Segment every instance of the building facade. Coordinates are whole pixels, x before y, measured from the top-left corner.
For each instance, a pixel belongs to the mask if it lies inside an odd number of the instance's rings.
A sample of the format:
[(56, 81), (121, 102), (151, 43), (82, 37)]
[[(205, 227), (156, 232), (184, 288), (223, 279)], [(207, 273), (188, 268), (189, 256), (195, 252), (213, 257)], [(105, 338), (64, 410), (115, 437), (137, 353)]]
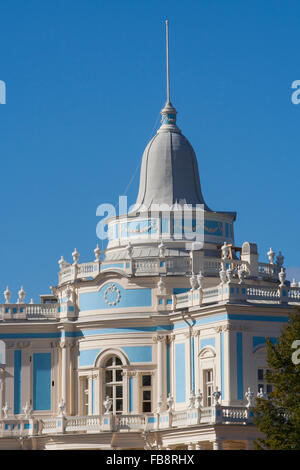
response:
[[(261, 435), (253, 424), (253, 406), (257, 393), (268, 394), (272, 386), (266, 382), (266, 337), (276, 341), (292, 307), (300, 303), (300, 287), (286, 281), (281, 252), (276, 256), (272, 249), (265, 255), (268, 262), (259, 262), (257, 244), (246, 242), (240, 247), (234, 245), (235, 212), (215, 212), (207, 206), (202, 195), (196, 156), (193, 149), (176, 124), (176, 110), (168, 99), (162, 111), (161, 126), (146, 148), (142, 160), (139, 191), (135, 207), (128, 214), (111, 218), (108, 222), (109, 243), (103, 253), (96, 246), (93, 261), (80, 263), (78, 250), (73, 251), (71, 261), (59, 260), (58, 282), (50, 295), (41, 295), (40, 304), (26, 303), (24, 289), (20, 289), (17, 303), (12, 302), (8, 287), (4, 293), (5, 302), (0, 306), (0, 449), (252, 449), (253, 440)], [(189, 209), (183, 231), (183, 210), (187, 204)]]

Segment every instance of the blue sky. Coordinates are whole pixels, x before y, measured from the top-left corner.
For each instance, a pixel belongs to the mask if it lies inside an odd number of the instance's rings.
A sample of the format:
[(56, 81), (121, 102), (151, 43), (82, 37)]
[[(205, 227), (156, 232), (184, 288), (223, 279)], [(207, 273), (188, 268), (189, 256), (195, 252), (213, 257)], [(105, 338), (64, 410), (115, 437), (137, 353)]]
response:
[[(236, 244), (246, 241), (257, 242), (261, 260), (267, 261), (267, 249), (284, 252), (286, 266), (297, 268), (300, 281), (299, 219), (299, 132), (300, 106), (291, 103), (292, 82), (300, 78), (299, 45), (300, 1), (235, 0), (159, 1), (46, 0), (11, 0), (1, 3), (1, 50), (0, 77), (7, 85), (7, 105), (0, 105), (1, 210), (0, 293), (8, 284), (15, 300), (20, 286), (24, 285), (28, 300), (48, 291), (57, 281), (57, 261), (62, 255), (70, 261), (73, 248), (78, 247), (81, 262), (91, 260), (96, 243), (96, 207), (103, 202), (116, 202), (132, 178), (165, 101), (165, 18), (170, 20), (171, 96), (178, 113), (178, 124), (196, 151), (204, 196), (209, 206), (216, 210), (238, 211), (235, 227)], [(129, 201), (134, 202), (138, 187), (139, 173), (128, 190)]]

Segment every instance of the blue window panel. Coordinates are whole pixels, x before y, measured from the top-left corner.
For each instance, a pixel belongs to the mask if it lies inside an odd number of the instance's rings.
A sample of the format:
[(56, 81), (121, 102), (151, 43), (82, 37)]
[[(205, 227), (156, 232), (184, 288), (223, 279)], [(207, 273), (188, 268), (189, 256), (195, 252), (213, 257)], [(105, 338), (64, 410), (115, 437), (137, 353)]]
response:
[(223, 224), (222, 222), (206, 220), (204, 226), (204, 232), (206, 235), (221, 236), (223, 235)]
[(95, 412), (95, 379), (92, 379), (92, 414), (96, 413)]
[(114, 267), (117, 268), (124, 268), (124, 263), (108, 263), (110, 264), (102, 265), (101, 266), (101, 271), (103, 271), (107, 269), (114, 268)]
[(133, 377), (130, 377), (129, 380), (129, 411), (132, 412), (133, 410)]
[(34, 353), (33, 356), (33, 410), (51, 410), (51, 353)]
[(176, 385), (176, 402), (178, 403), (186, 401), (185, 380), (186, 380), (185, 363), (185, 343), (175, 344), (175, 363)]
[(152, 362), (152, 346), (134, 346), (130, 347), (123, 347), (122, 349), (127, 355), (131, 363), (132, 362)]
[[(252, 342), (253, 340), (253, 348), (256, 348), (257, 346), (266, 344), (266, 337), (258, 337), (254, 336)], [(276, 344), (278, 341), (279, 340), (275, 337), (270, 337), (269, 339), (271, 340), (272, 344)]]
[(161, 233), (170, 233), (170, 219), (166, 218), (162, 218), (161, 223)]
[(167, 299), (166, 304), (168, 305), (172, 304), (172, 299)]
[(237, 397), (239, 400), (243, 400), (244, 396), (243, 391), (243, 337), (241, 332), (237, 333), (236, 341), (236, 345), (237, 365)]
[(173, 290), (173, 294), (179, 294), (187, 292), (191, 289), (188, 288), (174, 288)]
[(21, 350), (15, 350), (14, 353), (14, 414), (20, 414), (21, 412), (21, 380), (22, 358), (22, 354)]

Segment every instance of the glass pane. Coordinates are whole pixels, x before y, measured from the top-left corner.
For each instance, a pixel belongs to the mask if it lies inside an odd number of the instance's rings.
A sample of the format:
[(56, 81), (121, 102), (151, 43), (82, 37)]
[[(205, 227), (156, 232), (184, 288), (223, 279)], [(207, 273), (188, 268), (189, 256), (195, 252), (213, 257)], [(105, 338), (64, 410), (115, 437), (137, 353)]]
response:
[(122, 365), (122, 361), (117, 357), (116, 358), (116, 362), (115, 360), (116, 365)]
[(105, 373), (105, 382), (108, 383), (112, 382), (112, 370), (106, 370)]
[(267, 385), (266, 387), (267, 391), (266, 389), (267, 393), (271, 393), (272, 391), (272, 385), (268, 384)]
[(151, 400), (151, 391), (149, 390), (145, 391), (143, 391), (143, 400)]
[(109, 358), (105, 364), (107, 367), (112, 366), (113, 362), (113, 358), (111, 356), (110, 360)]
[(142, 378), (142, 385), (145, 386), (151, 386), (151, 375), (143, 375)]
[(143, 412), (151, 412), (151, 403), (149, 402), (144, 402), (143, 405)]
[(258, 380), (264, 380), (264, 373), (263, 369), (258, 369)]
[(121, 386), (117, 386), (116, 389), (116, 397), (118, 398), (122, 398), (123, 394), (122, 391), (123, 393), (123, 387)]
[(113, 397), (113, 387), (109, 386), (105, 387), (105, 397), (107, 396), (111, 398)]
[(116, 380), (117, 382), (121, 382), (123, 379), (122, 374), (122, 370), (116, 370)]
[(122, 411), (123, 409), (123, 403), (122, 399), (117, 399), (116, 402), (116, 411)]

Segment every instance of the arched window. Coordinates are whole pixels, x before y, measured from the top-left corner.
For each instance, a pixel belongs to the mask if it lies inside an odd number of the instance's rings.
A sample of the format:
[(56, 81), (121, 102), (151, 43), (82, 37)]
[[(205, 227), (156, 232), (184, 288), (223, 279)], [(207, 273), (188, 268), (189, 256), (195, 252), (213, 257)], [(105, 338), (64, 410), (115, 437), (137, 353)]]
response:
[(104, 364), (104, 396), (112, 398), (112, 405), (111, 410), (114, 414), (118, 414), (123, 412), (123, 379), (122, 368), (123, 364), (120, 358), (116, 356), (111, 356)]

